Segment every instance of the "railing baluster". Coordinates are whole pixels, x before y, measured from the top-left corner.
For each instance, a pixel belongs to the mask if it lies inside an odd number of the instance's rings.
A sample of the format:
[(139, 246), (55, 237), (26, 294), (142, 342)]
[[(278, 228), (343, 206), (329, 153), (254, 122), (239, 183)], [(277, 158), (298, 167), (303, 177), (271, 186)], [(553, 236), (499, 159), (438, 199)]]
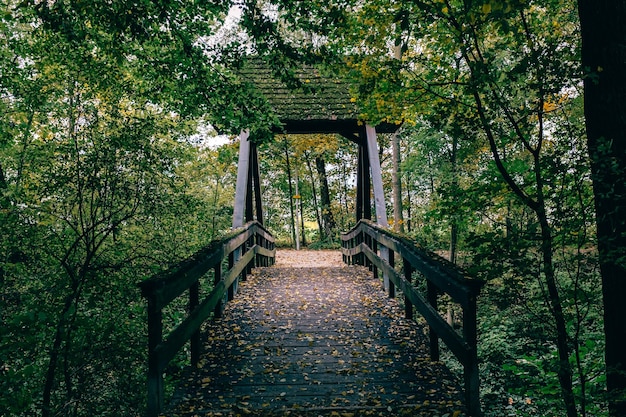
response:
[[(378, 243), (373, 237), (368, 235), (368, 244), (372, 250), (375, 254), (378, 254)], [(369, 262), (369, 267), (372, 272), (373, 278), (376, 280), (380, 279), (379, 278), (378, 269), (375, 263), (371, 262)], [(383, 283), (383, 288), (384, 286), (384, 281)]]
[[(236, 254), (239, 249), (234, 250), (236, 251), (231, 252), (228, 256), (228, 270), (230, 271), (233, 267), (235, 263), (236, 258)], [(229, 287), (227, 293), (227, 300), (231, 302), (234, 298), (237, 282), (235, 279), (235, 282), (230, 286)]]
[[(409, 261), (403, 258), (403, 263), (404, 277), (410, 285), (412, 283), (412, 278), (413, 268)], [(405, 319), (413, 319), (413, 304), (405, 293), (404, 299), (405, 307)]]
[[(222, 262), (220, 261), (214, 268), (214, 283), (214, 289), (222, 279)], [(214, 318), (221, 318), (223, 313), (224, 305), (224, 296), (222, 299), (218, 301), (214, 310)]]
[(468, 409), (471, 415), (476, 416), (480, 415), (481, 411), (479, 397), (479, 373), (477, 351), (477, 309), (475, 296), (470, 296), (468, 300), (468, 305), (463, 310), (463, 331), (464, 337), (471, 349), (468, 361), (464, 366), (464, 375), (466, 400)]
[[(395, 298), (396, 296), (395, 284), (390, 280), (389, 281), (389, 277), (385, 277), (385, 278), (388, 282), (388, 297), (391, 298)], [(393, 269), (395, 266), (395, 255), (394, 251), (388, 249), (389, 264)]]
[[(431, 360), (435, 361), (439, 361), (440, 357), (439, 346), (439, 339), (437, 334), (434, 328), (429, 325), (429, 338), (430, 356)], [(438, 305), (438, 290), (436, 286), (432, 284), (430, 280), (427, 280), (427, 301), (435, 311), (437, 311)]]
[[(200, 328), (195, 332), (194, 332), (190, 340), (190, 346), (191, 364), (195, 365), (199, 362), (201, 346), (200, 339)], [(197, 280), (189, 289), (189, 313), (193, 312), (199, 304), (199, 294), (200, 284)]]
[(149, 297), (148, 302), (148, 361), (147, 390), (147, 408), (148, 416), (156, 416), (159, 412), (163, 403), (163, 385), (162, 372), (159, 363), (159, 358), (155, 350), (162, 343), (162, 313), (161, 309), (157, 307), (155, 297)]

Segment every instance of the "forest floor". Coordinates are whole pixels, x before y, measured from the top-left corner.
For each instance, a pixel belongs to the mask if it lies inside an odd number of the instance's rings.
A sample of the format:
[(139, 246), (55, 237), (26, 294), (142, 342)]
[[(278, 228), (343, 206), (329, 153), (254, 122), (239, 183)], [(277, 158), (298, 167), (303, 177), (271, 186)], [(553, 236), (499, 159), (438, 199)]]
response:
[(344, 417), (367, 416), (412, 416), (457, 417), (465, 415), (458, 378), (440, 363), (429, 361), (424, 329), (414, 321), (405, 319), (403, 310), (396, 300), (387, 298), (381, 282), (372, 278), (372, 273), (363, 267), (344, 265), (338, 251), (305, 251), (279, 250), (274, 267), (255, 269), (245, 282), (241, 282), (237, 296), (226, 306), (223, 318), (207, 323), (204, 330), (206, 341), (205, 351), (197, 368), (189, 370), (165, 415), (178, 417), (203, 416), (331, 416)]

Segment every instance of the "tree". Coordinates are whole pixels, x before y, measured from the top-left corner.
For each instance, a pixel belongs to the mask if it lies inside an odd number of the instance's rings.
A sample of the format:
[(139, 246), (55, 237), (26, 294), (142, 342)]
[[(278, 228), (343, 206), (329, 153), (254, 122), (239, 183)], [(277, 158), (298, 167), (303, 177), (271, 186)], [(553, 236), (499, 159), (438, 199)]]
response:
[(623, 342), (626, 338), (626, 256), (626, 139), (623, 134), (626, 130), (626, 83), (623, 76), (626, 71), (626, 56), (624, 50), (626, 38), (626, 9), (623, 2), (617, 1), (598, 2), (579, 0), (578, 4), (581, 26), (582, 48), (582, 62), (584, 74), (585, 113), (588, 145), (594, 189), (598, 244), (602, 281), (606, 346), (605, 354), (610, 415), (614, 417), (626, 415), (626, 351), (623, 347)]
[(134, 287), (138, 278), (150, 275), (208, 242), (208, 221), (199, 225), (193, 207), (210, 207), (209, 197), (187, 193), (185, 185), (200, 186), (184, 168), (194, 154), (185, 141), (195, 131), (196, 117), (204, 114), (211, 123), (226, 131), (237, 132), (242, 126), (269, 129), (272, 117), (250, 117), (263, 102), (247, 93), (247, 87), (232, 72), (236, 58), (216, 53), (210, 61), (202, 40), (209, 35), (230, 4), (225, 2), (142, 4), (122, 0), (110, 2), (4, 2), (0, 19), (0, 121), (0, 228), (3, 236), (13, 236), (0, 242), (1, 355), (0, 408), (12, 414), (30, 413), (38, 407), (43, 415), (141, 415), (144, 343), (143, 306)]

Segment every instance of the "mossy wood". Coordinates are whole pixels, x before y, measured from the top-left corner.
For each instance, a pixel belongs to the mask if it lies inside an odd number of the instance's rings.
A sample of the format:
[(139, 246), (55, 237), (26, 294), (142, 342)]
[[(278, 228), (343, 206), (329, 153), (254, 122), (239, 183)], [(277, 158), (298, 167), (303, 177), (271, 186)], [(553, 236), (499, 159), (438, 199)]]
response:
[[(349, 84), (338, 76), (325, 69), (311, 65), (304, 65), (288, 73), (278, 74), (278, 71), (258, 57), (251, 57), (246, 62), (240, 72), (243, 78), (261, 97), (267, 101), (281, 125), (275, 127), (274, 133), (294, 134), (323, 133), (338, 133), (351, 140), (358, 141), (358, 133), (364, 131), (366, 122), (361, 116), (356, 100), (351, 97)], [(375, 130), (380, 133), (391, 133), (396, 131), (400, 125), (390, 123), (378, 123)]]

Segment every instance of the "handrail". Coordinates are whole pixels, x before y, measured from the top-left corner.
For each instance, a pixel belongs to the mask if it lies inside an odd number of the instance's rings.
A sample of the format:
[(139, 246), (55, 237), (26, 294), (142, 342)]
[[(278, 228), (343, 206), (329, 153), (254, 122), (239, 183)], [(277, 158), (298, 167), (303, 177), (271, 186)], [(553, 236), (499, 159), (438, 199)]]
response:
[[(275, 261), (275, 245), (273, 236), (257, 221), (252, 221), (223, 238), (212, 242), (187, 259), (158, 274), (138, 284), (143, 296), (148, 301), (148, 334), (147, 417), (157, 417), (163, 405), (163, 371), (186, 342), (190, 340), (191, 363), (195, 366), (199, 360), (201, 347), (200, 338), (200, 326), (213, 313), (215, 317), (220, 317), (223, 308), (225, 295), (229, 301), (234, 297), (238, 278), (245, 280), (246, 276), (254, 266), (271, 266)], [(162, 309), (187, 291), (189, 292), (189, 315), (164, 338), (163, 336)], [(213, 289), (201, 303), (199, 299), (200, 279), (208, 273), (212, 268), (214, 272)], [(225, 259), (229, 259), (226, 271), (221, 270)]]
[[(433, 253), (428, 252), (406, 237), (392, 232), (368, 220), (360, 220), (353, 229), (342, 235), (342, 255), (345, 263), (369, 266), (377, 280), (379, 268), (383, 272), (384, 284), (391, 297), (395, 297), (396, 286), (402, 291), (405, 297), (405, 317), (413, 318), (413, 306), (419, 311), (429, 324), (430, 332), (430, 355), (432, 360), (439, 361), (439, 337), (443, 340), (464, 367), (465, 395), (469, 416), (482, 416), (479, 399), (479, 381), (477, 352), (476, 299), (484, 282), (466, 278), (461, 270), (453, 264)], [(446, 293), (463, 308), (463, 336), (459, 335), (437, 311), (437, 298), (440, 293)], [(412, 282), (412, 271), (419, 271), (426, 279), (427, 295), (425, 299)], [(395, 254), (399, 255), (403, 262), (403, 275), (395, 271)], [(384, 259), (385, 252), (384, 248), (388, 248), (388, 259)]]

